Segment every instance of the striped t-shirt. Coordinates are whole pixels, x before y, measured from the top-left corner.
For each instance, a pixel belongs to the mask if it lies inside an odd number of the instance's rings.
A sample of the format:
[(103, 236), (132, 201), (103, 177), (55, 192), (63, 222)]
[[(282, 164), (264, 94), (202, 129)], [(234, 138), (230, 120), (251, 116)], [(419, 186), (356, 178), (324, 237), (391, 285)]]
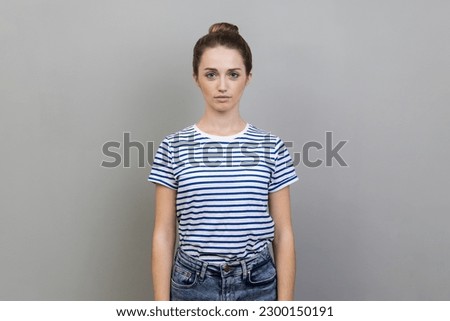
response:
[(180, 248), (188, 254), (206, 262), (220, 264), (249, 257), (263, 249), (274, 238), (274, 223), (268, 211), (268, 194), (284, 188), (298, 179), (295, 172), (290, 155), (281, 139), (248, 123), (244, 131), (232, 136), (215, 136), (202, 132), (195, 124), (165, 138), (158, 148), (148, 180), (155, 183), (160, 184), (177, 191), (176, 207)]

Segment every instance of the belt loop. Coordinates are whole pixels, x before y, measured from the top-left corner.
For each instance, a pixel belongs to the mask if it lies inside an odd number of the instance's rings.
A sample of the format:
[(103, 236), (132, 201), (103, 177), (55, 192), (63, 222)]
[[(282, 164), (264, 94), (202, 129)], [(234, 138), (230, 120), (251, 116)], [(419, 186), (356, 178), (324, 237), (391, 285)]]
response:
[(200, 280), (203, 280), (205, 276), (208, 264), (207, 262), (204, 262), (203, 261), (201, 270), (200, 275)]
[(247, 279), (247, 265), (245, 261), (246, 260), (241, 260), (242, 273), (242, 277), (244, 281)]

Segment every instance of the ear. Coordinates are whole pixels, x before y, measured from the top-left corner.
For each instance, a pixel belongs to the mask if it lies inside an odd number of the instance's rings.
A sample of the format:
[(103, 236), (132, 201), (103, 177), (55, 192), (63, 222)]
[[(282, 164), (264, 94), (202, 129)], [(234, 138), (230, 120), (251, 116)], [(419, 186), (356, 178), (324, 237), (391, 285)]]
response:
[(198, 76), (194, 75), (196, 74), (194, 72), (192, 75), (194, 81), (199, 88), (200, 86), (198, 82)]
[(251, 71), (247, 77), (246, 84), (247, 86), (250, 82), (252, 78), (252, 74)]

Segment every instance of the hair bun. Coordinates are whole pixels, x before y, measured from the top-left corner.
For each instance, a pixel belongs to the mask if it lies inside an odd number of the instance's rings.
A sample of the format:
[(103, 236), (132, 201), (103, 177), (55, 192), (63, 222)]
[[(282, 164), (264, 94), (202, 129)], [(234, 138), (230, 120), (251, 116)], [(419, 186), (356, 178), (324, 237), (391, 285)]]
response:
[(224, 32), (230, 32), (239, 34), (239, 30), (237, 26), (236, 25), (224, 22), (220, 22), (222, 23), (216, 23), (212, 25), (211, 26), (209, 29), (209, 34), (213, 33)]

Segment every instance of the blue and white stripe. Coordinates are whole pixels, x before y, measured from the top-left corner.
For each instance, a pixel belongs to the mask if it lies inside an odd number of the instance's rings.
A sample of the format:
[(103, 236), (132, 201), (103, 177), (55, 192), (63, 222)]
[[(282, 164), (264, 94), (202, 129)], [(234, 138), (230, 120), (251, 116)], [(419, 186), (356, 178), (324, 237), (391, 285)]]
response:
[(166, 137), (161, 144), (156, 154), (148, 180), (178, 191), (176, 202), (180, 247), (190, 255), (207, 262), (219, 264), (245, 258), (255, 254), (264, 248), (274, 238), (274, 223), (268, 211), (268, 194), (279, 190), (298, 180), (290, 155), (281, 139), (267, 132), (248, 124), (244, 131), (236, 135), (227, 137), (211, 136), (201, 131), (194, 125)]

